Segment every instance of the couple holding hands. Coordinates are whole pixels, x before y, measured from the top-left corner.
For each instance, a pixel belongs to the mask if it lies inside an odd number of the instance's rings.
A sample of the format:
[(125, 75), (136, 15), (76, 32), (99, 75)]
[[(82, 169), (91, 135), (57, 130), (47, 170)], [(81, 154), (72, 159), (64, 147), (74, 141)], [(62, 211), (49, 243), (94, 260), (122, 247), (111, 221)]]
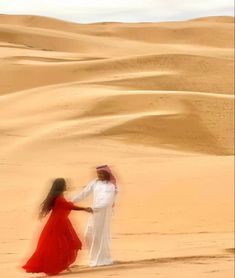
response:
[[(116, 180), (107, 164), (96, 168), (97, 172), (97, 178), (89, 183), (81, 192), (72, 198), (71, 203), (64, 198), (63, 194), (66, 189), (66, 181), (62, 178), (55, 179), (49, 192), (46, 198), (41, 205), (40, 218), (44, 217), (50, 213), (49, 218), (40, 236), (35, 252), (23, 267), (27, 272), (34, 273), (45, 273), (48, 275), (56, 275), (65, 270), (75, 261), (79, 250), (82, 249), (82, 244), (71, 223), (68, 217), (71, 210), (82, 210), (91, 213), (88, 222), (85, 233), (85, 238), (86, 246), (89, 251), (90, 259), (89, 266), (92, 267), (110, 265), (114, 262), (112, 262), (110, 247), (110, 224), (112, 213), (112, 208), (114, 204), (117, 192), (117, 187)], [(93, 193), (93, 203), (92, 208), (88, 207), (87, 208), (74, 205), (85, 198)]]

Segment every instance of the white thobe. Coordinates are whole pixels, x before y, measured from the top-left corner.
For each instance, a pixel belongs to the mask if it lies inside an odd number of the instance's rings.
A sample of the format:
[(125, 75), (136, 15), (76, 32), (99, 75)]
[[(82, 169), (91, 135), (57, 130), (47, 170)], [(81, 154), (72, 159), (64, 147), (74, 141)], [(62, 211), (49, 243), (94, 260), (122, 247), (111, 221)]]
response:
[(92, 208), (94, 213), (89, 217), (87, 227), (85, 233), (85, 238), (87, 247), (90, 253), (90, 262), (89, 264), (91, 267), (105, 265), (109, 265), (113, 263), (111, 255), (110, 244), (111, 237), (110, 236), (110, 225), (112, 213), (112, 206), (114, 202), (116, 193), (115, 185), (110, 182), (106, 181), (101, 181), (97, 179), (91, 182), (77, 195), (72, 199), (73, 202), (77, 202), (82, 200), (89, 195), (93, 193), (93, 203)]

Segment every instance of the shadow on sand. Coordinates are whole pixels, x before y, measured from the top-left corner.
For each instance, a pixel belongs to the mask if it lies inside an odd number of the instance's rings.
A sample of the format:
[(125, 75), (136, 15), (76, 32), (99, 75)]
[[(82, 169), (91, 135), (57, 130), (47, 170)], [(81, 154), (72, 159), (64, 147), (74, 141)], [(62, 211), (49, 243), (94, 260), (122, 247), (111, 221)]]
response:
[[(92, 273), (103, 272), (113, 270), (117, 270), (134, 269), (141, 268), (152, 267), (159, 264), (176, 263), (185, 263), (198, 264), (209, 263), (208, 260), (215, 260), (222, 259), (230, 257), (228, 254), (216, 254), (214, 255), (208, 255), (190, 256), (176, 257), (158, 258), (130, 261), (115, 261), (113, 265), (109, 266), (98, 267), (92, 268), (85, 266), (81, 266), (75, 265), (71, 267), (71, 271), (69, 271), (65, 273), (62, 273), (58, 276), (63, 276), (84, 273)], [(42, 278), (46, 276), (44, 276), (39, 276), (36, 278)]]

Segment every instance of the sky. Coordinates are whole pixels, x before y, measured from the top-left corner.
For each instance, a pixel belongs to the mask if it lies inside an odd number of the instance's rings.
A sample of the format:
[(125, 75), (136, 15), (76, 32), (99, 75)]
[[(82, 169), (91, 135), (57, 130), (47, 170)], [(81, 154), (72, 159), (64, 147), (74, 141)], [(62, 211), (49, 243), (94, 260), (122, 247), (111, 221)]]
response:
[(174, 20), (197, 18), (198, 17), (218, 15), (234, 15), (234, 0), (115, 0), (34, 0), (0, 0), (0, 14), (27, 14), (47, 16), (75, 22), (86, 23), (110, 21), (121, 22), (150, 22)]

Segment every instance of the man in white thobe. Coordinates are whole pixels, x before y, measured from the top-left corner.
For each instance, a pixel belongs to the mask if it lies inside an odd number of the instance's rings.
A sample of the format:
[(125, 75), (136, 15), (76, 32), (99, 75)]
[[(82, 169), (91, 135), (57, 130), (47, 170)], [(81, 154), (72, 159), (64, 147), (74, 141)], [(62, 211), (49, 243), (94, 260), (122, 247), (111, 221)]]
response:
[(87, 185), (82, 192), (81, 192), (72, 199), (73, 202), (78, 202), (84, 199), (91, 194), (93, 194), (93, 203), (92, 207), (93, 213), (89, 218), (85, 234), (86, 245), (89, 250), (90, 254), (90, 261), (89, 265), (92, 267), (99, 266), (109, 265), (113, 263), (111, 255), (110, 244), (111, 239), (110, 234), (110, 225), (112, 213), (112, 207), (115, 200), (115, 196), (117, 192), (116, 181), (110, 170), (110, 168), (106, 165), (97, 167), (97, 173), (98, 179), (94, 180)]

